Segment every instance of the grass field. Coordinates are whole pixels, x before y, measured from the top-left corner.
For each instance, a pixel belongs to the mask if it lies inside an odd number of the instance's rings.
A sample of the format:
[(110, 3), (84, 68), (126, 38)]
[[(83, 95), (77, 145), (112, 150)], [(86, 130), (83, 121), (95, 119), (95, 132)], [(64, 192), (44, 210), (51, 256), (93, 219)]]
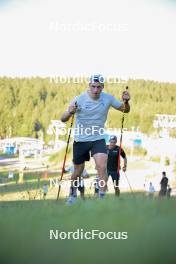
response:
[[(1, 263), (121, 263), (148, 263), (153, 264), (160, 263), (176, 263), (175, 243), (176, 231), (175, 225), (176, 213), (176, 203), (175, 198), (161, 200), (157, 198), (151, 199), (139, 193), (135, 194), (135, 198), (129, 193), (123, 193), (119, 199), (109, 195), (103, 200), (90, 198), (83, 201), (78, 199), (77, 203), (72, 206), (66, 206), (65, 200), (53, 201), (55, 200), (33, 201), (0, 202), (0, 232), (1, 236), (0, 257)], [(87, 231), (94, 229), (106, 232), (110, 231), (123, 232), (128, 232), (128, 239), (124, 240), (101, 240), (97, 239), (93, 240), (50, 240), (49, 235), (49, 230), (70, 231), (76, 231), (78, 228)]]

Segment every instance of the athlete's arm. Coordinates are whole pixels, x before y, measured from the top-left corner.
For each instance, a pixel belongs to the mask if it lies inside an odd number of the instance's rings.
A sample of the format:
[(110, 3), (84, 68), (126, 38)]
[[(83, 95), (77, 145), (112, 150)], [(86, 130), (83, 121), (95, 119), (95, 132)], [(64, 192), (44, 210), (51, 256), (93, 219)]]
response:
[(129, 106), (130, 95), (128, 91), (128, 88), (126, 88), (126, 90), (122, 93), (122, 97), (123, 103), (119, 109), (117, 109), (123, 112), (126, 113), (130, 112), (130, 104)]
[(130, 106), (128, 102), (123, 102), (122, 105), (117, 109), (120, 111), (125, 113), (129, 113), (130, 111)]
[(117, 100), (113, 95), (111, 98), (111, 106), (116, 109), (122, 112), (128, 113), (129, 111), (130, 113), (130, 106), (128, 102), (129, 101), (124, 101), (124, 102)]
[(126, 171), (127, 167), (127, 158), (126, 157), (122, 160), (124, 160), (124, 164), (123, 168), (122, 168), (124, 172)]
[(74, 113), (75, 115), (75, 113), (77, 109), (77, 104), (75, 98), (70, 104), (67, 110), (68, 111), (65, 111), (61, 117), (61, 121), (63, 122), (67, 122)]
[(121, 155), (123, 159), (124, 164), (122, 170), (123, 168), (124, 173), (126, 171), (127, 167), (127, 158), (125, 153), (123, 149), (121, 151)]
[(67, 122), (74, 113), (74, 112), (68, 110), (66, 111), (65, 111), (61, 117), (61, 121), (63, 122)]

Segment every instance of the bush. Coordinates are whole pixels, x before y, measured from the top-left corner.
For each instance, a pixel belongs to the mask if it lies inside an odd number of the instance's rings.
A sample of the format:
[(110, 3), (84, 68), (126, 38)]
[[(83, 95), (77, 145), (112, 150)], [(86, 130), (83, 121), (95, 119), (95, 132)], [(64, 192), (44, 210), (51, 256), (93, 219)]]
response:
[[(133, 150), (133, 152), (132, 152), (134, 156), (146, 156), (147, 154), (147, 150), (145, 148), (139, 147), (134, 147)], [(128, 156), (129, 155), (131, 154), (131, 149), (127, 147), (125, 147), (124, 150)]]
[(169, 166), (170, 164), (170, 160), (167, 156), (165, 159), (165, 166)]
[(160, 163), (160, 159), (161, 160), (159, 156), (152, 156), (151, 158), (150, 156), (150, 161), (151, 161), (155, 162)]

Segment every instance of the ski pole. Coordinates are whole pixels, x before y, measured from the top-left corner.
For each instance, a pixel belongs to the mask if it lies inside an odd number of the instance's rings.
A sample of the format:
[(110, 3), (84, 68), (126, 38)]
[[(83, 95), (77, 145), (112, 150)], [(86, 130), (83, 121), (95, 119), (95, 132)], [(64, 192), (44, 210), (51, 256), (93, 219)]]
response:
[[(125, 107), (123, 110), (122, 120), (121, 129), (120, 142), (120, 146), (118, 156), (118, 168), (117, 170), (119, 175), (120, 167), (120, 159), (122, 147), (123, 131), (124, 126), (125, 112)], [(134, 196), (134, 193), (129, 181), (127, 176), (125, 172), (124, 171), (125, 176), (131, 191)], [(128, 90), (128, 86), (126, 86), (126, 90)]]
[[(60, 181), (62, 181), (63, 176), (65, 169), (66, 158), (67, 156), (69, 144), (70, 140), (71, 132), (74, 120), (74, 113), (71, 118), (71, 123), (68, 137), (67, 142), (65, 154), (61, 173)], [(55, 200), (58, 200), (60, 194), (61, 186), (59, 183), (58, 193), (57, 194), (57, 199)], [(77, 102), (76, 101), (75, 106), (77, 106)]]
[(128, 184), (130, 188), (131, 192), (133, 195), (133, 197), (135, 197), (134, 194), (132, 187), (127, 176), (126, 172), (124, 172), (124, 174), (126, 178)]
[[(121, 126), (120, 141), (120, 146), (119, 150), (117, 164), (118, 166), (117, 171), (119, 175), (120, 167), (120, 159), (122, 147), (123, 132), (124, 123), (125, 115), (125, 107), (123, 110), (122, 121)], [(126, 90), (128, 90), (128, 86), (126, 86)]]

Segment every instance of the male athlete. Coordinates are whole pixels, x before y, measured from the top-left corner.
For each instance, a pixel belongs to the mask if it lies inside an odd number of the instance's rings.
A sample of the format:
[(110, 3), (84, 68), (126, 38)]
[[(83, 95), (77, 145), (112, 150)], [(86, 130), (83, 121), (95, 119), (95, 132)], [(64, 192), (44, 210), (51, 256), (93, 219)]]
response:
[(73, 114), (76, 114), (75, 130), (73, 148), (73, 155), (74, 171), (71, 177), (71, 194), (68, 200), (68, 204), (72, 204), (75, 200), (76, 196), (76, 188), (74, 185), (74, 181), (82, 174), (85, 165), (85, 161), (89, 161), (90, 155), (94, 158), (96, 167), (98, 172), (99, 182), (101, 182), (99, 192), (99, 197), (103, 198), (105, 194), (107, 177), (107, 150), (104, 137), (104, 126), (110, 106), (120, 111), (127, 113), (130, 111), (130, 106), (128, 102), (130, 98), (128, 91), (124, 91), (122, 95), (122, 102), (116, 99), (110, 94), (103, 92), (104, 86), (104, 79), (102, 75), (93, 75), (90, 79), (88, 89), (83, 93), (78, 96), (76, 96), (70, 104), (67, 111), (62, 115), (61, 119), (62, 123), (68, 121)]
[[(107, 166), (107, 170), (108, 178), (110, 175), (113, 181), (115, 193), (116, 196), (119, 196), (120, 194), (119, 184), (120, 174), (118, 170), (120, 161), (120, 156), (121, 156), (123, 159), (124, 163), (122, 169), (125, 172), (127, 168), (127, 160), (126, 155), (123, 149), (120, 150), (120, 147), (117, 144), (116, 146), (117, 141), (117, 137), (115, 136), (111, 136), (109, 140), (109, 145), (107, 146), (108, 150), (108, 157)], [(120, 153), (118, 152), (120, 151)], [(119, 153), (120, 155), (119, 157)]]

